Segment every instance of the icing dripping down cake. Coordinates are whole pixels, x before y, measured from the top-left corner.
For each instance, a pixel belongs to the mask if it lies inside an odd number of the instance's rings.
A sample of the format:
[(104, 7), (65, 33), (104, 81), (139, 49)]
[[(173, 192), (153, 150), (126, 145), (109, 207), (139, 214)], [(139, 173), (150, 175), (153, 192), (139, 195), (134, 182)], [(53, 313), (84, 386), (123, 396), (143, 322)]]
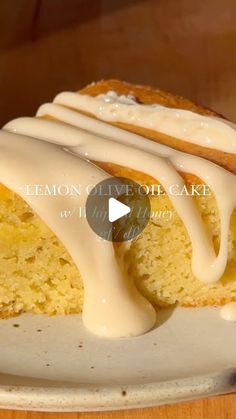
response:
[[(83, 313), (84, 322), (89, 329), (98, 334), (108, 336), (123, 336), (140, 334), (152, 327), (155, 321), (154, 308), (177, 304), (185, 306), (223, 305), (236, 299), (236, 129), (234, 125), (213, 112), (198, 106), (187, 100), (149, 87), (133, 85), (115, 80), (108, 80), (89, 85), (78, 93), (65, 92), (57, 96), (52, 103), (41, 105), (35, 118), (19, 118), (7, 124), (0, 133), (1, 163), (0, 210), (0, 316), (4, 318), (25, 312), (55, 314)], [(69, 181), (87, 182), (94, 178), (99, 181), (111, 176), (127, 177), (145, 185), (160, 185), (166, 193), (160, 195), (150, 194), (152, 214), (170, 214), (169, 217), (151, 217), (147, 226), (141, 234), (131, 242), (118, 244), (106, 243), (101, 249), (86, 224), (68, 224), (55, 218), (55, 208), (63, 203), (56, 200), (53, 205), (45, 199), (36, 199), (24, 195), (20, 188), (24, 184)], [(199, 196), (182, 196), (172, 195), (168, 192), (173, 183), (180, 191), (184, 186), (207, 185), (211, 193)]]

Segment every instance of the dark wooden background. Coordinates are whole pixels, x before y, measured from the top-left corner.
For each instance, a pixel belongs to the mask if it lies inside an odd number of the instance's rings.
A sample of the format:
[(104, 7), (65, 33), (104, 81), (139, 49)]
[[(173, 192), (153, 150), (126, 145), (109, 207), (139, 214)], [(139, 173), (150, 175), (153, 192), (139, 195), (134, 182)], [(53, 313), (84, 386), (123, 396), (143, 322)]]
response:
[[(33, 115), (40, 104), (51, 100), (56, 93), (63, 90), (75, 90), (90, 82), (105, 78), (115, 77), (134, 82), (150, 84), (191, 98), (218, 111), (236, 121), (236, 4), (235, 0), (49, 0), (0, 0), (0, 125), (12, 118), (23, 115)], [(1, 411), (0, 419), (45, 419), (106, 418), (181, 419), (227, 419), (236, 417), (236, 396), (222, 396), (202, 401), (197, 401), (173, 406), (119, 413), (97, 414), (51, 414)]]
[(203, 104), (207, 105), (236, 120), (236, 111), (235, 107), (236, 89), (235, 77), (236, 69), (236, 4), (235, 0), (95, 0), (0, 0), (0, 124), (20, 115), (31, 115), (42, 102), (49, 101), (59, 91), (77, 89), (89, 82), (103, 78), (115, 77), (134, 82), (151, 84), (173, 92), (185, 95)]

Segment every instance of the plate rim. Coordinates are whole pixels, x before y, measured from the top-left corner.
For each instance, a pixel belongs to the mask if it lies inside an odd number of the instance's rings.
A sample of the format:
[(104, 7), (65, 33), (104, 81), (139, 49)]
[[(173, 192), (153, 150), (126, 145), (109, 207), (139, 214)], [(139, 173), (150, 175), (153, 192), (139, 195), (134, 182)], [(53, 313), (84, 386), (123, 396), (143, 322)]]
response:
[(105, 385), (101, 386), (88, 384), (84, 385), (69, 386), (68, 384), (63, 386), (26, 386), (0, 385), (0, 409), (6, 409), (50, 412), (76, 412), (109, 411), (139, 408), (151, 407), (191, 400), (223, 394), (236, 392), (236, 367), (211, 374), (197, 376), (162, 382), (156, 382), (134, 385), (127, 385), (121, 386), (113, 385), (109, 386)]

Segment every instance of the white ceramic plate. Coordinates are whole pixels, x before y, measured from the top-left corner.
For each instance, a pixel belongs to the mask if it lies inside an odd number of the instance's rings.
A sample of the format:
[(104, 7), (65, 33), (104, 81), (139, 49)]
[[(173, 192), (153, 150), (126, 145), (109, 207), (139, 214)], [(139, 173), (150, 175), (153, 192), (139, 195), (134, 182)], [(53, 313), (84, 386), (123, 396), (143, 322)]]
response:
[(150, 406), (235, 391), (236, 387), (236, 324), (222, 320), (219, 316), (219, 310), (214, 308), (194, 309), (178, 309), (173, 311), (163, 310), (159, 312), (157, 327), (146, 335), (136, 338), (113, 340), (100, 339), (92, 335), (85, 330), (78, 315), (52, 317), (27, 315), (0, 321), (0, 407), (5, 408), (26, 409), (52, 411), (81, 411), (106, 410)]

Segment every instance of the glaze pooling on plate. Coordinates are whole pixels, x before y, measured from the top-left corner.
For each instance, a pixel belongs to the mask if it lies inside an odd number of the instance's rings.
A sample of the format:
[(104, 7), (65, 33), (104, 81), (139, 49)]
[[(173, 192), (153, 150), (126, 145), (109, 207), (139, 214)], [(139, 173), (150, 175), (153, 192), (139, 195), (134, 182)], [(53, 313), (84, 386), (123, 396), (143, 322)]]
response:
[[(156, 318), (155, 311), (130, 281), (126, 281), (116, 261), (113, 248), (111, 243), (97, 243), (94, 233), (90, 231), (87, 221), (71, 217), (69, 226), (55, 221), (55, 210), (64, 204), (65, 197), (53, 204), (51, 200), (25, 196), (18, 186), (23, 183), (49, 183), (48, 172), (57, 183), (59, 178), (64, 183), (97, 183), (109, 176), (105, 172), (94, 165), (93, 161), (111, 162), (142, 172), (145, 167), (145, 173), (160, 181), (187, 230), (192, 244), (192, 270), (196, 278), (206, 283), (217, 282), (223, 274), (226, 266), (228, 253), (227, 244), (231, 214), (236, 204), (236, 179), (235, 175), (207, 160), (177, 151), (106, 123), (113, 121), (148, 127), (193, 143), (234, 153), (236, 133), (232, 125), (214, 117), (204, 117), (189, 111), (171, 109), (158, 105), (141, 105), (136, 103), (132, 97), (119, 97), (113, 92), (95, 97), (67, 92), (57, 95), (54, 103), (42, 105), (37, 112), (38, 117), (48, 116), (58, 119), (51, 121), (41, 118), (20, 118), (12, 121), (4, 127), (5, 132), (0, 135), (1, 158), (3, 163), (1, 169), (1, 181), (7, 186), (23, 197), (58, 236), (70, 253), (81, 272), (85, 289), (83, 319), (86, 326), (93, 332), (99, 335), (108, 337), (131, 336), (142, 334), (152, 328)], [(219, 211), (221, 232), (219, 253), (216, 254), (211, 238), (191, 197), (168, 194), (171, 185), (184, 186), (184, 181), (177, 171), (182, 171), (196, 175), (208, 185), (215, 197)], [(74, 235), (76, 231), (83, 231), (83, 243)], [(10, 174), (8, 168), (9, 162), (16, 163), (14, 171)], [(80, 111), (90, 113), (103, 121), (83, 115)], [(82, 194), (81, 199), (85, 203), (86, 196)]]
[(223, 306), (220, 312), (220, 316), (225, 320), (229, 321), (233, 321), (236, 322), (236, 302), (230, 302)]
[[(0, 407), (29, 410), (72, 411), (81, 411), (123, 409), (163, 404), (208, 396), (213, 394), (228, 393), (236, 390), (235, 375), (235, 347), (236, 341), (235, 324), (231, 322), (226, 323), (217, 316), (219, 309), (214, 308), (188, 309), (178, 307), (169, 318), (165, 310), (161, 310), (158, 316), (158, 327), (147, 334), (136, 338), (121, 340), (98, 339), (84, 328), (78, 315), (62, 316), (51, 316), (24, 314), (17, 318), (20, 328), (13, 327), (17, 319), (9, 318), (0, 322), (1, 343), (0, 352)], [(15, 344), (17, 339), (17, 349)], [(41, 333), (36, 332), (40, 329)], [(121, 394), (125, 391), (126, 395)]]

